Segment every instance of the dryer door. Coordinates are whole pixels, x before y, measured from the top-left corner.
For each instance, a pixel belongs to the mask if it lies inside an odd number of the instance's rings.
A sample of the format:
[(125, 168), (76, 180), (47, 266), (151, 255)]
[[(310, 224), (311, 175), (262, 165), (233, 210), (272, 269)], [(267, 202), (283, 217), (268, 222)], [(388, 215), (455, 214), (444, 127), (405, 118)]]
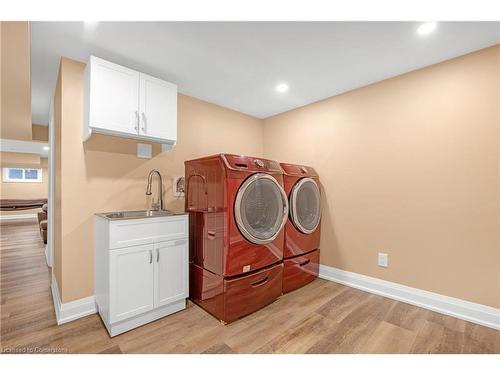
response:
[(320, 222), (321, 213), (320, 206), (320, 191), (316, 182), (310, 178), (301, 178), (294, 186), (290, 195), (290, 214), (292, 222), (298, 230), (305, 234), (310, 234), (317, 228)]
[(237, 194), (234, 209), (237, 226), (244, 237), (251, 242), (257, 244), (265, 244), (271, 242), (276, 238), (286, 222), (288, 214), (288, 204), (286, 194), (277, 180), (270, 175), (262, 173), (256, 173), (247, 178), (240, 187)]

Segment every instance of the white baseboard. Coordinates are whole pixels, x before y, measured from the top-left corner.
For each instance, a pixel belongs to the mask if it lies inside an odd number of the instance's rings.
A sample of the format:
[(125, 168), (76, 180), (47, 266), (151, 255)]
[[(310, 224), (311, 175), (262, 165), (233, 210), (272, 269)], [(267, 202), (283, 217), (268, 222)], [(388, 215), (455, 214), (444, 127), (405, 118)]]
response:
[(153, 321), (182, 310), (186, 308), (186, 298), (173, 302), (165, 306), (162, 306), (153, 310), (125, 320), (111, 324), (108, 324), (104, 318), (102, 320), (110, 335), (112, 337)]
[(60, 325), (83, 317), (97, 312), (95, 300), (94, 296), (84, 298), (66, 303), (61, 303), (57, 282), (53, 272), (52, 273), (52, 279), (51, 288), (53, 299), (57, 322)]
[(47, 266), (50, 268), (52, 268), (52, 260), (50, 255), (51, 255), (50, 249), (49, 247), (49, 243), (47, 243), (45, 249), (45, 255)]
[(319, 277), (365, 291), (434, 311), (495, 329), (500, 330), (500, 309), (463, 300), (419, 289), (351, 272), (338, 269), (330, 266), (320, 265), (319, 273)]
[(23, 220), (26, 219), (35, 219), (37, 218), (37, 214), (35, 213), (31, 213), (33, 214), (26, 214), (6, 215), (0, 215), (0, 221)]
[(48, 267), (51, 267), (49, 256), (48, 247), (48, 243), (45, 248), (45, 251), (44, 251), (46, 262)]

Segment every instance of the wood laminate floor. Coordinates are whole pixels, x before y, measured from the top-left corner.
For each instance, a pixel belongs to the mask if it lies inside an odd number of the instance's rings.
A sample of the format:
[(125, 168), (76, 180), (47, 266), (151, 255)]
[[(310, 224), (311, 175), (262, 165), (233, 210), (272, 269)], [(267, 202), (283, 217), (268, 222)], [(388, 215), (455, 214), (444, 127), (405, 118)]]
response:
[(1, 223), (1, 328), (0, 345), (2, 352), (105, 353), (500, 353), (500, 332), (464, 321), (320, 279), (299, 290), (283, 296), (277, 301), (263, 309), (234, 323), (224, 326), (198, 306), (189, 303), (187, 309), (110, 339), (98, 315), (92, 315), (57, 327), (50, 288), (50, 272), (45, 263), (44, 251), (45, 247), (39, 236), (36, 220)]

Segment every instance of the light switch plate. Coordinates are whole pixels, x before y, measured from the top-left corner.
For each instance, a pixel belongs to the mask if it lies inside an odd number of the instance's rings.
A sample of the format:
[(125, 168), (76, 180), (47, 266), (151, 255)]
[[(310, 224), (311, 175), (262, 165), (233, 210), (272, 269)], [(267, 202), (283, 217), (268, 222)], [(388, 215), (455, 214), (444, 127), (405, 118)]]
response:
[(146, 144), (138, 143), (137, 146), (137, 156), (138, 158), (151, 159), (152, 157), (152, 145), (150, 144)]
[(378, 255), (378, 265), (382, 267), (388, 267), (388, 254), (379, 252)]

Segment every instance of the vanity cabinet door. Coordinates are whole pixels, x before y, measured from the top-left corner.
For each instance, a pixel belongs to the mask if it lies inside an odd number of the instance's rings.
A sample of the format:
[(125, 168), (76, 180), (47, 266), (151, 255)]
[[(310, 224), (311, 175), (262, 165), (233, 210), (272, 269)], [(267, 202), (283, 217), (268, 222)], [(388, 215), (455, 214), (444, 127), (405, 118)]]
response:
[(110, 251), (110, 323), (112, 323), (126, 319), (148, 311), (152, 310), (154, 306), (154, 297), (153, 293), (154, 283), (154, 266), (155, 262), (154, 253), (154, 247), (151, 243), (150, 245), (136, 246), (120, 249)]
[(89, 94), (89, 125), (97, 131), (112, 132), (116, 132), (125, 135), (137, 136), (139, 131), (139, 91), (140, 73), (122, 66), (92, 56), (90, 62), (91, 70), (88, 85)]
[(177, 136), (177, 86), (169, 82), (141, 73), (140, 76), (140, 131), (140, 135), (158, 139), (168, 140), (175, 143)]
[(188, 297), (188, 239), (180, 239), (178, 240), (166, 241), (155, 244), (155, 307), (162, 306)]

